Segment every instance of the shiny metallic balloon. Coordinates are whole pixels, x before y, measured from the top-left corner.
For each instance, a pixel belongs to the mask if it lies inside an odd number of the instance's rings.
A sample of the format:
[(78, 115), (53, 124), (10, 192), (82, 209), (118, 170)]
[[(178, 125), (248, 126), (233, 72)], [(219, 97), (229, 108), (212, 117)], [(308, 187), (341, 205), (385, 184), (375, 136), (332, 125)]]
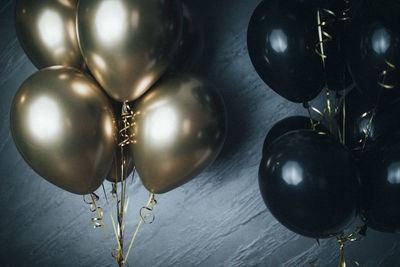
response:
[(200, 62), (204, 53), (204, 49), (205, 45), (204, 40), (204, 31), (200, 21), (193, 10), (186, 5), (188, 4), (183, 4), (183, 20), (182, 33), (176, 54), (169, 69), (171, 71), (193, 71), (197, 69)]
[(110, 96), (117, 101), (135, 100), (145, 92), (157, 81), (167, 68), (177, 47), (182, 27), (182, 12), (181, 1), (177, 0), (91, 0), (79, 0), (77, 24), (81, 50), (86, 62), (92, 74)]
[(87, 194), (96, 190), (102, 183), (109, 171), (113, 158), (113, 154), (116, 143), (115, 132), (116, 134), (115, 119), (111, 107), (105, 94), (90, 77), (73, 68), (59, 67), (49, 67), (41, 70), (33, 75), (24, 82), (18, 91), (13, 101), (11, 109), (11, 128), (13, 137), (17, 147), (25, 160), (36, 172), (47, 180), (65, 190), (78, 194)]
[(48, 66), (59, 65), (69, 66), (84, 69), (85, 67), (84, 60), (80, 51), (76, 30), (76, 24), (77, 0), (16, 0), (16, 10), (15, 21), (18, 38), (24, 50), (35, 66), (40, 69)]
[(226, 130), (226, 114), (223, 100), (214, 87), (198, 77), (187, 74), (170, 74), (165, 76), (147, 93), (135, 103), (134, 109), (137, 114), (135, 121), (137, 125), (134, 129), (136, 144), (131, 144), (135, 162), (136, 169), (145, 187), (153, 193), (160, 194), (171, 190), (183, 184), (196, 176), (216, 158), (221, 149), (224, 142)]

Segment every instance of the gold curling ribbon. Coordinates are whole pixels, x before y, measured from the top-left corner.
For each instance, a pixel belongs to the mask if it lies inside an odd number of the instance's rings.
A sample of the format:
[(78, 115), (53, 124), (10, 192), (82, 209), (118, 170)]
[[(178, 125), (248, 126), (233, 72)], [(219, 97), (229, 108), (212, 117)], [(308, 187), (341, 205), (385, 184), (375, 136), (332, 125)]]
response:
[(332, 11), (328, 9), (317, 9), (317, 17), (318, 37), (318, 41), (316, 44), (315, 51), (321, 58), (323, 66), (324, 72), (325, 83), (326, 93), (326, 102), (330, 128), (331, 134), (333, 130), (332, 115), (331, 117), (332, 112), (330, 96), (330, 92), (328, 86), (327, 81), (326, 60), (328, 56), (325, 53), (324, 48), (324, 44), (333, 40), (333, 37), (327, 32), (322, 28), (331, 23), (326, 20), (321, 20), (321, 12), (324, 12), (327, 16), (331, 16), (336, 21), (336, 14)]
[(325, 69), (325, 60), (328, 56), (325, 53), (324, 48), (324, 44), (333, 40), (333, 37), (329, 33), (322, 29), (325, 25), (326, 27), (330, 22), (321, 19), (321, 12), (324, 12), (326, 15), (331, 16), (335, 19), (336, 19), (336, 14), (332, 11), (328, 9), (318, 9), (317, 12), (317, 17), (318, 35), (319, 39), (317, 43), (316, 42), (315, 52), (321, 57), (324, 69)]
[(91, 218), (91, 220), (94, 224), (94, 228), (102, 227), (104, 230), (107, 237), (108, 239), (109, 237), (109, 236), (106, 230), (105, 226), (103, 222), (103, 210), (101, 207), (97, 206), (96, 201), (100, 200), (99, 199), (99, 195), (98, 197), (95, 193), (91, 193), (90, 195), (92, 200), (91, 202), (86, 200), (86, 196), (84, 194), (83, 198), (84, 202), (89, 205), (90, 205), (90, 210), (92, 213), (97, 212), (98, 217), (95, 217)]
[(124, 124), (124, 126), (119, 132), (122, 137), (123, 137), (123, 141), (119, 143), (119, 146), (123, 147), (123, 146), (136, 143), (134, 131), (130, 129), (133, 128), (137, 125), (136, 124), (135, 120), (136, 116), (140, 115), (140, 111), (139, 111), (135, 113), (133, 111), (129, 106), (127, 101), (125, 101), (122, 108), (122, 120)]
[(316, 239), (316, 240), (319, 250), (318, 256), (316, 258), (309, 262), (310, 267), (315, 267), (315, 263), (319, 260), (321, 252), (321, 247), (319, 239)]
[[(113, 217), (110, 211), (111, 211), (111, 210), (107, 196), (104, 185), (104, 182), (102, 185), (104, 195), (106, 199), (106, 201), (107, 207), (109, 212), (108, 212), (112, 222), (114, 232), (117, 242), (118, 245), (118, 249), (114, 249), (113, 251), (118, 250), (122, 247), (121, 246), (119, 242), (117, 231), (115, 224), (114, 218)], [(113, 253), (112, 256), (114, 257)]]
[(385, 63), (388, 67), (388, 69), (384, 70), (378, 75), (378, 79), (377, 84), (383, 88), (387, 89), (391, 89), (395, 88), (396, 85), (394, 84), (389, 84), (385, 83), (386, 78), (389, 73), (395, 71), (396, 67), (395, 65), (390, 62), (386, 59), (385, 58)]
[(349, 14), (349, 13), (351, 9), (351, 5), (349, 0), (345, 0), (344, 3), (345, 1), (345, 7), (341, 12), (341, 17), (340, 15), (337, 19), (340, 21), (347, 21), (351, 19), (351, 18)]
[[(147, 203), (146, 206), (142, 207), (140, 210), (140, 216), (141, 218), (138, 224), (134, 234), (131, 240), (130, 245), (128, 249), (127, 253), (123, 262), (124, 263), (127, 261), (128, 257), (133, 245), (135, 239), (140, 227), (143, 222), (149, 224), (153, 223), (155, 217), (150, 213), (154, 210), (154, 206), (158, 203), (157, 202), (154, 197), (154, 195), (153, 193), (149, 193), (149, 198)], [(151, 222), (146, 222), (146, 218), (149, 217), (145, 214), (148, 212), (151, 214), (152, 218)]]
[(313, 111), (319, 115), (323, 118), (325, 117), (325, 114), (321, 111), (315, 107), (310, 105), (308, 102), (304, 102), (306, 103), (303, 103), (303, 107), (307, 110), (310, 120), (310, 122), (312, 130), (316, 130), (316, 128), (319, 124), (320, 126), (320, 121), (315, 121), (312, 115), (312, 111)]
[[(362, 237), (356, 237), (364, 230), (365, 226), (362, 227), (357, 227), (355, 231), (347, 236), (344, 235), (344, 233), (341, 234), (336, 237), (339, 245), (339, 250), (340, 256), (339, 263), (339, 267), (346, 267), (346, 262), (344, 254), (344, 247), (346, 242), (357, 242), (362, 240)], [(357, 261), (353, 261), (353, 262), (355, 265), (360, 266), (360, 265)]]
[(396, 70), (396, 66), (390, 62), (386, 59), (385, 58), (385, 63), (388, 67), (388, 69), (384, 70), (383, 71), (379, 73), (377, 83), (381, 88), (381, 90), (379, 94), (378, 94), (376, 106), (370, 110), (364, 113), (360, 116), (360, 120), (368, 116), (370, 116), (370, 118), (366, 127), (365, 127), (359, 123), (359, 127), (362, 131), (364, 133), (364, 137), (358, 141), (361, 145), (360, 147), (357, 147), (353, 150), (361, 150), (361, 152), (363, 152), (365, 148), (367, 140), (370, 134), (371, 126), (376, 114), (376, 110), (379, 103), (380, 97), (383, 89), (391, 89), (395, 88), (396, 84), (387, 84), (386, 81), (387, 76), (391, 72), (395, 71)]

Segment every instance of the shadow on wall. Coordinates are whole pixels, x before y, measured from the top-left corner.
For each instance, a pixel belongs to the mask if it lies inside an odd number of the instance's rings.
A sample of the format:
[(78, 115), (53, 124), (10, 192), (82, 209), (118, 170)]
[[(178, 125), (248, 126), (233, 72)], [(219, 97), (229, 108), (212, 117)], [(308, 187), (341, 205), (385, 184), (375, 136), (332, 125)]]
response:
[[(243, 133), (248, 131), (249, 125), (247, 117), (248, 111), (253, 103), (245, 98), (250, 98), (246, 90), (250, 90), (241, 77), (249, 67), (251, 71), (250, 74), (255, 75), (248, 57), (246, 44), (247, 26), (252, 10), (247, 11), (240, 8), (241, 3), (236, 1), (228, 5), (222, 1), (216, 1), (207, 0), (203, 1), (186, 1), (186, 3), (195, 13), (203, 27), (205, 35), (204, 55), (201, 60), (197, 71), (216, 85), (223, 97), (225, 102), (227, 113), (227, 125), (228, 129), (225, 144), (221, 153), (211, 168), (216, 170), (222, 168), (232, 165), (232, 158), (236, 158), (237, 153), (247, 140)], [(223, 31), (229, 27), (232, 19), (236, 20), (239, 19), (241, 23), (234, 22), (235, 27), (228, 32)], [(240, 9), (244, 13), (239, 17), (234, 16)], [(242, 68), (231, 67), (240, 64)], [(259, 1), (253, 1), (255, 6)]]

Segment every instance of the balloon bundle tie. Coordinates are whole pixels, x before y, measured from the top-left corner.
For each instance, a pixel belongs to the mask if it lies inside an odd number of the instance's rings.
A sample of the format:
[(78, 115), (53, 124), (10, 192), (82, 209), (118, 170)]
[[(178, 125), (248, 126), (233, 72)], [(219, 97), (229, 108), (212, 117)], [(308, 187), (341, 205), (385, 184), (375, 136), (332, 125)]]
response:
[[(332, 41), (333, 39), (332, 35), (325, 31), (323, 27), (328, 25), (332, 23), (332, 21), (336, 20), (336, 14), (332, 11), (328, 9), (318, 9), (317, 12), (318, 39), (318, 41), (316, 44), (315, 51), (321, 58), (324, 71), (325, 84), (326, 92), (326, 103), (329, 121), (330, 129), (331, 134), (333, 130), (332, 113), (331, 103), (330, 96), (330, 92), (328, 87), (327, 78), (326, 64), (326, 60), (328, 56), (325, 54), (324, 45), (328, 42)], [(321, 17), (321, 13), (324, 13), (328, 17), (334, 18), (332, 20), (323, 20)]]
[[(154, 211), (154, 207), (157, 203), (157, 201), (156, 201), (153, 193), (149, 193), (149, 197), (148, 201), (146, 205), (140, 209), (140, 220), (138, 224), (134, 234), (132, 238), (127, 252), (124, 260), (124, 264), (128, 258), (129, 254), (131, 250), (135, 239), (142, 223), (149, 224), (153, 223), (155, 218), (155, 217), (152, 213), (153, 209)], [(147, 220), (148, 217), (151, 217), (151, 221)]]
[(386, 59), (385, 58), (385, 63), (388, 67), (388, 68), (384, 70), (378, 75), (378, 79), (377, 83), (381, 88), (386, 89), (392, 89), (396, 87), (396, 85), (394, 84), (390, 84), (386, 83), (386, 79), (388, 75), (392, 72), (396, 70), (396, 66), (390, 62)]
[[(347, 242), (357, 242), (363, 240), (363, 238), (359, 236), (365, 234), (366, 225), (358, 227), (357, 227), (355, 231), (347, 236), (343, 233), (337, 236), (336, 236), (339, 247), (340, 258), (339, 263), (339, 267), (346, 267), (346, 262), (344, 254), (344, 247)], [(357, 261), (353, 261), (353, 262), (356, 266), (360, 266), (360, 265)]]
[(318, 255), (318, 256), (311, 261), (309, 263), (310, 267), (315, 267), (316, 262), (320, 259), (321, 251), (322, 253), (321, 245), (319, 239), (316, 239), (316, 242), (319, 250)]
[(94, 193), (92, 193), (90, 194), (92, 201), (87, 201), (86, 199), (86, 195), (83, 195), (83, 201), (91, 207), (89, 208), (92, 213), (96, 212), (97, 213), (97, 217), (90, 218), (93, 223), (94, 225), (94, 228), (97, 228), (102, 227), (104, 230), (107, 237), (108, 239), (109, 237), (107, 231), (103, 222), (103, 210), (100, 206), (96, 205), (98, 204), (95, 202), (99, 200), (99, 196)]
[(122, 113), (121, 115), (124, 126), (123, 128), (119, 130), (119, 134), (123, 137), (123, 141), (119, 143), (119, 146), (123, 147), (130, 144), (135, 144), (136, 142), (135, 138), (135, 134), (133, 130), (136, 125), (135, 119), (140, 113), (139, 111), (135, 113), (129, 106), (127, 101), (125, 101), (122, 108)]

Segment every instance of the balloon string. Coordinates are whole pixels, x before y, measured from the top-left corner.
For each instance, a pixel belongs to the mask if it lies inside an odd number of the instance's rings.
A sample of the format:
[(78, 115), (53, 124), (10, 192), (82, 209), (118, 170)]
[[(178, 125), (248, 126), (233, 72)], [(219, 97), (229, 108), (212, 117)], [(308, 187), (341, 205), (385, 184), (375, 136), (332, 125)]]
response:
[(310, 267), (315, 267), (315, 264), (319, 259), (322, 251), (319, 239), (316, 239), (317, 245), (319, 249), (318, 256), (316, 258), (309, 262)]
[[(341, 234), (336, 237), (339, 245), (339, 251), (340, 255), (339, 262), (339, 267), (346, 267), (346, 262), (344, 254), (344, 247), (347, 242), (357, 242), (362, 240), (364, 238), (360, 237), (356, 237), (358, 236), (364, 231), (366, 226), (365, 225), (361, 227), (357, 227), (355, 231), (347, 236), (344, 235), (344, 233)], [(358, 266), (360, 266), (358, 262), (356, 261), (354, 261), (352, 262)]]
[(345, 145), (346, 139), (346, 88), (344, 88), (343, 96), (342, 107), (342, 133), (339, 128), (338, 126), (338, 133), (340, 142), (344, 145)]
[(343, 130), (342, 141), (343, 145), (345, 145), (346, 141), (346, 87), (344, 90), (343, 104), (342, 113), (342, 132)]
[(315, 112), (323, 117), (324, 115), (323, 113), (314, 107), (309, 104), (308, 102), (304, 102), (303, 105), (303, 107), (307, 110), (310, 120), (310, 122), (312, 130), (316, 130), (316, 128), (320, 123), (320, 121), (314, 120), (313, 116), (312, 115), (312, 111), (316, 111)]
[(316, 128), (311, 112), (311, 108), (309, 107), (307, 108), (305, 109), (307, 109), (310, 120), (310, 122), (312, 130), (314, 130), (315, 132)]
[(326, 62), (327, 56), (325, 53), (324, 44), (333, 40), (333, 37), (327, 32), (322, 28), (331, 23), (321, 19), (321, 12), (324, 12), (328, 16), (330, 16), (336, 19), (336, 15), (333, 11), (326, 9), (318, 9), (317, 12), (318, 39), (318, 41), (316, 44), (315, 51), (321, 58), (324, 72), (325, 87), (326, 93), (326, 102), (329, 122), (330, 132), (333, 133), (332, 111), (331, 104), (329, 87), (328, 86), (327, 77)]
[[(151, 213), (154, 209), (154, 205), (158, 204), (154, 197), (154, 194), (152, 193), (149, 194), (149, 199), (146, 205), (140, 209), (140, 217), (141, 217), (134, 234), (131, 240), (127, 253), (123, 262), (125, 263), (128, 258), (130, 252), (132, 248), (134, 241), (142, 223), (150, 224), (154, 222), (155, 216)], [(148, 216), (152, 216), (152, 220), (150, 222), (146, 222), (146, 219)], [(141, 211), (144, 210), (144, 212)]]
[(96, 201), (100, 200), (99, 199), (99, 195), (98, 197), (95, 193), (92, 193), (90, 194), (92, 201), (90, 202), (86, 200), (86, 195), (83, 196), (83, 199), (86, 204), (90, 205), (90, 208), (89, 208), (92, 213), (97, 212), (97, 216), (99, 217), (95, 217), (91, 218), (91, 220), (94, 224), (94, 228), (102, 227), (104, 230), (107, 237), (108, 239), (109, 237), (107, 231), (103, 222), (103, 210), (101, 207), (97, 206)]
[(119, 250), (121, 246), (120, 245), (117, 232), (116, 225), (113, 217), (110, 211), (111, 211), (111, 210), (107, 196), (105, 189), (104, 184), (102, 184), (103, 192), (106, 199), (106, 203), (109, 215), (110, 216), (113, 227), (114, 233), (117, 241), (118, 247)]

